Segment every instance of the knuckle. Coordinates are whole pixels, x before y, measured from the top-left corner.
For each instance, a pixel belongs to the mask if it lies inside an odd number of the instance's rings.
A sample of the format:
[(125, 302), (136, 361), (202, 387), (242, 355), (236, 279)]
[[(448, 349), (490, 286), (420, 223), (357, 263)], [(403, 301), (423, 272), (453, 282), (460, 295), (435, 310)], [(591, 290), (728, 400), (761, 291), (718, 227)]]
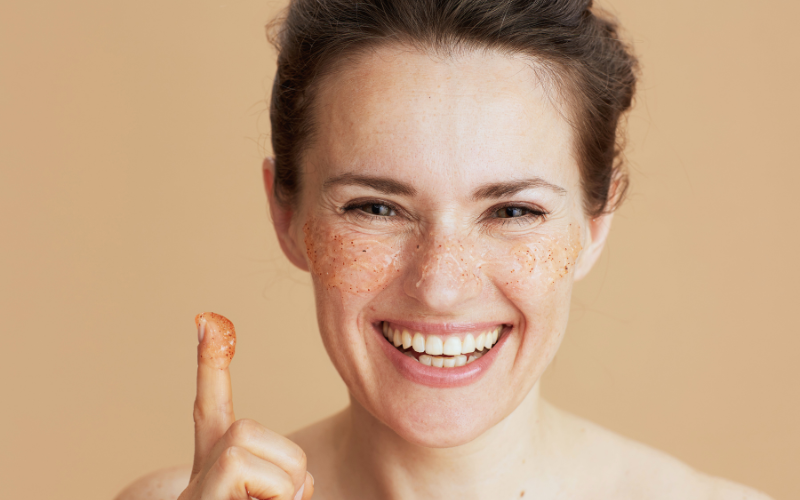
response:
[(290, 477), (286, 475), (282, 475), (276, 487), (278, 491), (277, 498), (293, 498), (295, 493), (295, 488), (293, 483)]
[(296, 445), (290, 446), (289, 456), (288, 458), (293, 469), (297, 471), (305, 471), (307, 466), (307, 458), (306, 454), (303, 449)]
[(231, 473), (240, 470), (245, 459), (245, 453), (243, 449), (236, 446), (230, 446), (223, 451), (218, 458), (217, 463), (224, 473)]
[(193, 419), (195, 424), (201, 424), (207, 421), (217, 419), (221, 416), (233, 413), (232, 402), (225, 402), (210, 406), (204, 405), (196, 400), (193, 409)]
[(231, 426), (229, 432), (230, 432), (230, 436), (233, 442), (246, 443), (252, 440), (258, 433), (259, 426), (255, 421), (248, 419), (241, 419), (234, 422)]
[(196, 401), (193, 408), (193, 419), (195, 423), (195, 424), (199, 423), (203, 421), (205, 417), (205, 413), (202, 407)]

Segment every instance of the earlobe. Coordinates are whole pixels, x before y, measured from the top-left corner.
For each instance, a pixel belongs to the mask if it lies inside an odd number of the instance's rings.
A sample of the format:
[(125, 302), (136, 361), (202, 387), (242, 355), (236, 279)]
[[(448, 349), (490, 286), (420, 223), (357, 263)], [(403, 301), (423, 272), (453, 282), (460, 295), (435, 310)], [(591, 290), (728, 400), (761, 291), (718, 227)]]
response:
[(574, 280), (578, 281), (586, 276), (599, 258), (605, 245), (610, 229), (613, 213), (606, 213), (590, 219), (588, 223), (588, 241), (581, 252), (575, 267), (575, 275)]
[(292, 230), (292, 223), (293, 211), (278, 201), (275, 195), (275, 169), (273, 157), (266, 157), (263, 163), (263, 179), (265, 191), (267, 195), (271, 219), (282, 250), (288, 259), (297, 267), (305, 271), (309, 271), (307, 262)]

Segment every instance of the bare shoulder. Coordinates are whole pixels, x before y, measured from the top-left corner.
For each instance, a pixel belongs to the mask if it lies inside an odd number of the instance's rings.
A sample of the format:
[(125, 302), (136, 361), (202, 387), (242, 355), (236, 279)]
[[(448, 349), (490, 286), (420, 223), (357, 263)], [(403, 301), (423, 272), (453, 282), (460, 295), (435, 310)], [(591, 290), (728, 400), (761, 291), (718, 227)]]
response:
[(608, 497), (617, 499), (690, 500), (772, 500), (767, 495), (752, 489), (727, 480), (703, 474), (677, 459), (661, 451), (619, 435), (588, 421), (548, 405), (548, 411), (554, 412), (560, 422), (560, 431), (580, 459), (584, 473), (604, 478), (603, 487), (608, 493)]
[(114, 500), (176, 500), (180, 494), (188, 484), (191, 471), (191, 466), (186, 465), (162, 469), (151, 473), (138, 479), (132, 483), (116, 496)]
[(753, 489), (737, 483), (720, 478), (712, 477), (707, 477), (711, 484), (712, 493), (711, 500), (773, 500), (772, 497)]

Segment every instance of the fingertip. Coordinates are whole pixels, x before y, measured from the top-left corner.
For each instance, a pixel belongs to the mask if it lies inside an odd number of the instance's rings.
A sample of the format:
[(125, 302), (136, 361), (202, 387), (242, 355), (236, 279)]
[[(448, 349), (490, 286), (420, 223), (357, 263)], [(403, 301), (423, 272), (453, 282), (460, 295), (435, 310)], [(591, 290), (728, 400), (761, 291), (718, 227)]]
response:
[(303, 500), (309, 500), (313, 496), (314, 490), (314, 479), (310, 472), (307, 471), (305, 480), (304, 485), (300, 488), (303, 493), (299, 498)]
[(195, 321), (197, 327), (198, 339), (198, 344), (201, 344), (205, 335), (206, 323), (205, 318), (202, 317), (202, 313), (196, 316)]
[(206, 312), (198, 315), (195, 319), (198, 330), (198, 365), (205, 364), (220, 370), (227, 368), (234, 356), (236, 345), (236, 333), (233, 323), (222, 315), (210, 312)]
[(303, 498), (305, 488), (305, 484), (303, 484), (296, 494), (294, 498), (294, 500), (302, 500)]

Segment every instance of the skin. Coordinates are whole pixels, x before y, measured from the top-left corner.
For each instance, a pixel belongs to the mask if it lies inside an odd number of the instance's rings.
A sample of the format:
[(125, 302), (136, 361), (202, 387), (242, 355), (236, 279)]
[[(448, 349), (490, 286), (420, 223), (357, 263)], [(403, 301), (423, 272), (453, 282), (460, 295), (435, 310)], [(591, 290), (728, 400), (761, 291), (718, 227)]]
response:
[[(767, 497), (737, 485), (705, 476), (667, 456), (553, 408), (539, 397), (539, 379), (558, 349), (566, 328), (573, 283), (588, 273), (602, 250), (612, 215), (591, 218), (585, 214), (568, 107), (535, 72), (530, 59), (489, 52), (471, 52), (444, 59), (398, 46), (379, 48), (350, 61), (322, 84), (315, 113), (319, 131), (302, 160), (303, 188), (297, 206), (288, 208), (275, 202), (272, 163), (265, 161), (264, 179), (276, 231), (287, 258), (312, 275), (321, 335), (329, 356), (350, 390), (351, 404), (345, 411), (291, 435), (285, 443), (254, 423), (248, 423), (252, 440), (251, 453), (289, 476), (294, 489), (314, 482), (304, 477), (306, 462), (316, 477), (315, 499), (376, 498), (394, 499), (489, 498), (739, 499)], [(403, 376), (385, 357), (375, 323), (399, 318), (431, 323), (488, 322), (506, 325), (505, 339), (488, 368), (467, 385), (442, 388), (417, 383)], [(182, 498), (213, 498), (223, 481), (234, 492), (251, 476), (222, 471), (218, 482), (198, 480), (236, 440), (229, 430), (236, 427), (231, 412), (196, 446), (217, 451), (201, 453)], [(301, 461), (274, 458), (296, 453), (292, 445), (306, 453)], [(263, 466), (249, 469), (254, 477), (274, 478)], [(287, 487), (281, 498), (292, 498), (296, 490)], [(205, 388), (198, 374), (198, 401)]]
[[(539, 106), (548, 100), (540, 86), (531, 85), (532, 72), (523, 60), (493, 59), (496, 70), (508, 78), (489, 77), (477, 64), (459, 66), (458, 74), (450, 63), (434, 63), (425, 55), (401, 58), (393, 54), (392, 71), (383, 72), (380, 56), (334, 78), (320, 94), (320, 122), (329, 123), (307, 155), (304, 200), (318, 200), (301, 206), (286, 231), (286, 246), (313, 275), (318, 317), (324, 345), (355, 399), (376, 417), (408, 441), (431, 447), (450, 447), (470, 442), (507, 416), (529, 392), (555, 354), (566, 326), (574, 267), (584, 243), (589, 245), (577, 167), (572, 156), (571, 130), (554, 106)], [(471, 386), (444, 391), (409, 382), (383, 359), (371, 330), (375, 320), (401, 318), (430, 322), (486, 321), (515, 327), (491, 372)], [(511, 197), (476, 197), (477, 193), (497, 183), (538, 178), (561, 188), (533, 187)], [(331, 184), (331, 180), (354, 175), (390, 179), (414, 190), (416, 194), (390, 194), (365, 185)], [(548, 219), (526, 216), (514, 221), (493, 216), (509, 200), (525, 208), (546, 210)], [(392, 205), (396, 215), (377, 219), (359, 210), (342, 211), (352, 201)], [(472, 80), (467, 87), (459, 76), (464, 68)], [(520, 106), (520, 86), (530, 97)], [(499, 179), (497, 172), (505, 170), (510, 174)]]

